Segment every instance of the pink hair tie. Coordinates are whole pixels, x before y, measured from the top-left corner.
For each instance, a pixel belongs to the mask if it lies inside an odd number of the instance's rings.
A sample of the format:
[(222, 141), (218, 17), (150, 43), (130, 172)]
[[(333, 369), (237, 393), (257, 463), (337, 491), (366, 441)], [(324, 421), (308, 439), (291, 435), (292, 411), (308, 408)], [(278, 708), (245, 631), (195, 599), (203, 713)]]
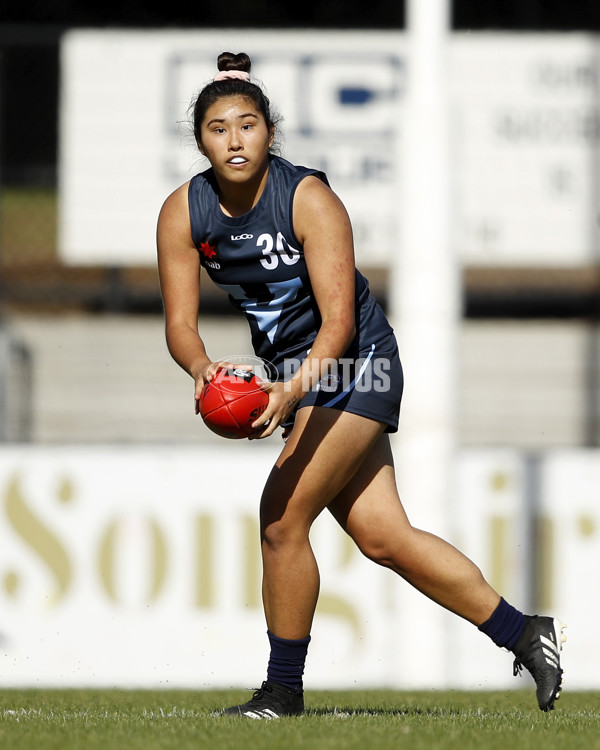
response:
[(250, 81), (250, 76), (248, 72), (237, 70), (229, 70), (225, 71), (221, 71), (215, 75), (213, 80), (214, 82), (226, 80), (231, 79), (237, 79), (242, 80), (248, 82)]

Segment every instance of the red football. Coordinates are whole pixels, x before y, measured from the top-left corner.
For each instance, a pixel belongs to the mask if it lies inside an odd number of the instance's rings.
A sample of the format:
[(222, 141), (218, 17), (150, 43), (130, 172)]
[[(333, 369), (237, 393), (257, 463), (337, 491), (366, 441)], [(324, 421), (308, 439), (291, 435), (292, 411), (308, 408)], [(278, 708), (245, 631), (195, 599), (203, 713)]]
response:
[(266, 408), (269, 400), (268, 393), (260, 387), (262, 382), (253, 372), (240, 369), (223, 369), (218, 371), (214, 378), (204, 386), (199, 404), (201, 415), (207, 427), (222, 437), (233, 439), (245, 438), (253, 434), (252, 424)]

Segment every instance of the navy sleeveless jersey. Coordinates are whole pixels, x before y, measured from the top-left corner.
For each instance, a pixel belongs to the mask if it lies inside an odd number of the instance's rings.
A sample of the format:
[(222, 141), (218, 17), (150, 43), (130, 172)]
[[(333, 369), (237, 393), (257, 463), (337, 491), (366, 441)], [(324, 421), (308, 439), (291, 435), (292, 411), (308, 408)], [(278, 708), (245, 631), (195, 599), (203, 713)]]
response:
[[(192, 236), (203, 266), (213, 281), (228, 294), (233, 306), (244, 313), (249, 323), (255, 354), (266, 362), (275, 365), (281, 376), (285, 359), (303, 360), (312, 345), (320, 326), (320, 315), (311, 286), (302, 247), (294, 233), (292, 208), (295, 191), (300, 181), (309, 175), (315, 175), (327, 184), (325, 173), (292, 164), (281, 157), (271, 156), (269, 172), (265, 189), (257, 204), (250, 212), (238, 217), (229, 217), (220, 209), (217, 183), (211, 168), (197, 175), (190, 181), (188, 196)], [(391, 329), (383, 312), (370, 293), (367, 280), (356, 269), (356, 321), (357, 335), (350, 349), (357, 354), (363, 342), (370, 344), (389, 334)]]

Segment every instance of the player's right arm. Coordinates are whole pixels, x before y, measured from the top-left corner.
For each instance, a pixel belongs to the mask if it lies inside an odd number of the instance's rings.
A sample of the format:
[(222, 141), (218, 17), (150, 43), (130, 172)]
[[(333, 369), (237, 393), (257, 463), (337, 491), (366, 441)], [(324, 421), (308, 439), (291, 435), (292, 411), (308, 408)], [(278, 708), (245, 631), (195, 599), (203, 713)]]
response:
[(165, 315), (165, 328), (167, 345), (172, 358), (195, 380), (195, 400), (196, 404), (204, 384), (217, 368), (208, 356), (198, 330), (198, 315), (200, 299), (200, 264), (199, 255), (192, 239), (188, 203), (188, 182), (170, 194), (164, 203), (159, 214), (157, 229), (158, 270)]

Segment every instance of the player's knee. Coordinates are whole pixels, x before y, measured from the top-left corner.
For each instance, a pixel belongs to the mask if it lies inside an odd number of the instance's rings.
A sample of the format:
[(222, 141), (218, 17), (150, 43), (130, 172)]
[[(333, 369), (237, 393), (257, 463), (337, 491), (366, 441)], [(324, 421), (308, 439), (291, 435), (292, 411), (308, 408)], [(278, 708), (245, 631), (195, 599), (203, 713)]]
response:
[(391, 569), (401, 574), (408, 573), (413, 567), (418, 558), (417, 549), (414, 544), (416, 530), (409, 526), (401, 530), (396, 530), (396, 533), (374, 532), (363, 531), (360, 535), (353, 538), (362, 554), (370, 560), (380, 565)]
[(394, 553), (384, 541), (375, 537), (365, 538), (356, 541), (358, 548), (365, 557), (379, 565), (386, 567), (394, 567)]
[(279, 550), (285, 543), (288, 536), (289, 536), (285, 529), (285, 525), (279, 522), (272, 522), (263, 526), (261, 530), (261, 541), (263, 546), (270, 550), (275, 551)]
[(263, 546), (272, 551), (277, 551), (285, 547), (296, 545), (301, 545), (307, 542), (310, 529), (310, 520), (302, 513), (295, 512), (289, 500), (285, 499), (285, 493), (275, 493), (265, 490), (261, 499), (260, 518), (260, 525), (261, 539)]
[(284, 517), (278, 520), (270, 522), (264, 525), (261, 531), (262, 544), (269, 552), (277, 552), (284, 549), (303, 544), (307, 541), (309, 535), (293, 523), (287, 521)]

